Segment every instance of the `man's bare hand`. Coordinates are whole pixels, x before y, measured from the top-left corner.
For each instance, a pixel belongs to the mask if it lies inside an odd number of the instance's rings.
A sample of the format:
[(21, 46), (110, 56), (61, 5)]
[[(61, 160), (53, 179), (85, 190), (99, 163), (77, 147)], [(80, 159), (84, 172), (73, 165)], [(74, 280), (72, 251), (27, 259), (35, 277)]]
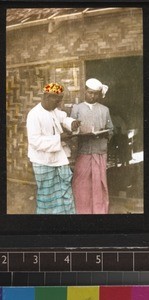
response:
[(69, 139), (71, 135), (71, 132), (63, 132), (61, 135), (61, 140), (64, 141)]
[(81, 125), (81, 121), (77, 120), (76, 120), (72, 122), (71, 127), (72, 132), (73, 131), (77, 130), (80, 125)]

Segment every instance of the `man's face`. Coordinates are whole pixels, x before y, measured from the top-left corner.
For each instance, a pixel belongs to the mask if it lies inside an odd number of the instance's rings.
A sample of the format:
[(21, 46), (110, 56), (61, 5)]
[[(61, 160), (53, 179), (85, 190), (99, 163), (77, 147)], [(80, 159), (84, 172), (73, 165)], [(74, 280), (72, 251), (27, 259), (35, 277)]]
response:
[(100, 91), (95, 91), (91, 89), (88, 88), (86, 91), (85, 96), (86, 103), (87, 102), (91, 104), (93, 104), (97, 102), (100, 102), (100, 100), (102, 97), (102, 95)]
[(61, 106), (62, 98), (63, 100), (63, 95), (59, 95), (52, 93), (54, 94), (45, 93), (43, 97), (42, 103), (45, 109), (49, 111), (51, 111), (55, 109), (56, 108)]

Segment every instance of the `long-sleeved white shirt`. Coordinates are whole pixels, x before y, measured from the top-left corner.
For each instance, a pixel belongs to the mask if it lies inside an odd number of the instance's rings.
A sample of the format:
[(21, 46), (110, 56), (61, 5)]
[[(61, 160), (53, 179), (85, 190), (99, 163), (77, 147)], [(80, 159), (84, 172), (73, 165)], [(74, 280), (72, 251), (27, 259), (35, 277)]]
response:
[(49, 112), (42, 107), (41, 103), (39, 103), (28, 113), (27, 120), (28, 147), (28, 157), (32, 163), (38, 163), (43, 165), (54, 166), (60, 166), (69, 164), (67, 156), (62, 145), (61, 138), (60, 134), (63, 132), (61, 124), (70, 131), (71, 129), (71, 124), (74, 119), (67, 117), (67, 114), (63, 111), (58, 110), (57, 108), (54, 110)]

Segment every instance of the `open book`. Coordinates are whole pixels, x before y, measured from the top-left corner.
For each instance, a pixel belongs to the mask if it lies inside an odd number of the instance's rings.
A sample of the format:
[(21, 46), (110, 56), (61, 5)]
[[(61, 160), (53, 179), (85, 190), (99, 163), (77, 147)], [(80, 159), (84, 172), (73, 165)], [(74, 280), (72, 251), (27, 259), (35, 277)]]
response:
[(80, 128), (78, 128), (77, 131), (73, 131), (72, 134), (73, 135), (97, 135), (108, 132), (110, 129), (104, 129), (97, 131), (85, 132), (87, 133), (83, 132), (85, 133), (81, 132), (80, 133)]
[(96, 135), (104, 133), (109, 131), (111, 129), (102, 129), (104, 130), (96, 131), (91, 131), (93, 132), (91, 133)]

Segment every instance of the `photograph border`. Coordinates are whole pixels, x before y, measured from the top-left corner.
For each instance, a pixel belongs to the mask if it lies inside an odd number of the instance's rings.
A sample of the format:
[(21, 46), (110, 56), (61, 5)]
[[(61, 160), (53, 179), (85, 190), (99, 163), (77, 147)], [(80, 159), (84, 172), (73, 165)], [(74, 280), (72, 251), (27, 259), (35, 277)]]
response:
[[(149, 89), (149, 24), (148, 20), (149, 16), (149, 5), (145, 1), (142, 3), (134, 1), (117, 2), (109, 1), (103, 3), (102, 1), (95, 1), (92, 3), (88, 1), (68, 2), (57, 1), (53, 2), (46, 1), (42, 2), (24, 1), (25, 2), (19, 1), (9, 1), (0, 3), (1, 12), (0, 29), (0, 37), (2, 42), (0, 48), (0, 62), (1, 78), (0, 87), (2, 103), (1, 102), (0, 117), (1, 121), (0, 150), (1, 168), (0, 191), (1, 206), (0, 207), (0, 234), (5, 235), (51, 235), (75, 235), (122, 234), (144, 234), (149, 232), (149, 202), (148, 200), (149, 192), (148, 180), (149, 176), (148, 172), (149, 168), (148, 161), (148, 141), (147, 139), (149, 126), (148, 121), (149, 103), (148, 105)], [(134, 7), (134, 5), (143, 9), (143, 26), (144, 54), (143, 58), (144, 72), (144, 153), (144, 205), (144, 214), (122, 215), (42, 215), (7, 215), (6, 212), (6, 136), (6, 110), (5, 103), (6, 93), (5, 94), (6, 81), (6, 8), (22, 8), (29, 7), (33, 8), (37, 7), (74, 7), (77, 5), (85, 7), (86, 2), (88, 6), (99, 7), (121, 6)]]

